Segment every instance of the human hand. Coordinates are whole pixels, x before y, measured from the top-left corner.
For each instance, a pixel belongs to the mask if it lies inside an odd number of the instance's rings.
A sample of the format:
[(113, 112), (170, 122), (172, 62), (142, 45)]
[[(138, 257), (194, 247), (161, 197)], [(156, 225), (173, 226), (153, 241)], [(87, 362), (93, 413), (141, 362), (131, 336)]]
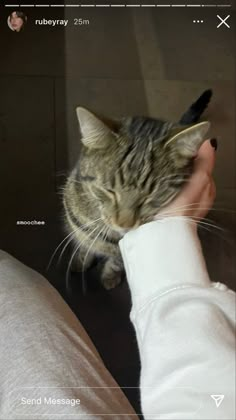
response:
[(173, 201), (159, 212), (154, 218), (154, 220), (164, 219), (162, 217), (168, 217), (183, 216), (192, 218), (194, 220), (199, 221), (204, 218), (212, 206), (216, 195), (216, 190), (212, 175), (213, 170), (215, 163), (215, 152), (217, 144), (216, 140), (212, 138), (212, 141), (206, 140), (200, 148), (194, 163), (193, 173), (189, 180)]

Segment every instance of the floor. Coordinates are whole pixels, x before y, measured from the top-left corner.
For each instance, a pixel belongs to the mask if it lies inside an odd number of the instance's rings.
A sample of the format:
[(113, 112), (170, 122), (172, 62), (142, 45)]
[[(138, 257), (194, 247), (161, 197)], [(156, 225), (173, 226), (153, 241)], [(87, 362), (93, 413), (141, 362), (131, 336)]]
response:
[[(206, 226), (199, 231), (211, 279), (224, 282), (235, 288), (235, 141), (234, 50), (233, 31), (216, 30), (216, 13), (209, 9), (204, 15), (207, 24), (201, 29), (191, 23), (197, 12), (192, 8), (185, 13), (143, 10), (108, 10), (103, 12), (88, 10), (80, 12), (80, 16), (90, 20), (89, 28), (73, 26), (75, 11), (68, 8), (65, 13), (70, 23), (66, 30), (35, 27), (34, 18), (52, 18), (52, 12), (46, 9), (28, 10), (28, 24), (23, 34), (11, 33), (3, 22), (7, 17), (6, 10), (1, 9), (0, 39), (4, 39), (0, 72), (0, 192), (1, 198), (0, 247), (49, 278), (71, 307), (83, 324), (97, 347), (106, 365), (121, 386), (135, 388), (123, 388), (135, 409), (139, 412), (138, 382), (140, 365), (135, 336), (128, 316), (131, 305), (129, 291), (125, 282), (113, 291), (107, 292), (99, 287), (95, 267), (87, 274), (89, 292), (83, 296), (79, 275), (71, 275), (72, 292), (68, 294), (65, 289), (65, 273), (70, 251), (66, 250), (61, 262), (57, 264), (60, 252), (56, 254), (48, 271), (47, 266), (54, 251), (63, 238), (61, 198), (60, 190), (70, 169), (76, 161), (79, 151), (78, 127), (75, 115), (75, 106), (82, 105), (110, 116), (142, 114), (176, 119), (205, 88), (212, 87), (215, 94), (205, 116), (212, 121), (212, 134), (218, 138), (219, 145), (215, 175), (218, 194), (214, 208), (208, 217), (216, 224), (216, 228)], [(16, 225), (17, 220), (43, 220), (45, 225), (28, 227)], [(53, 10), (53, 18), (64, 18), (64, 9)], [(168, 32), (165, 25), (168, 20)]]

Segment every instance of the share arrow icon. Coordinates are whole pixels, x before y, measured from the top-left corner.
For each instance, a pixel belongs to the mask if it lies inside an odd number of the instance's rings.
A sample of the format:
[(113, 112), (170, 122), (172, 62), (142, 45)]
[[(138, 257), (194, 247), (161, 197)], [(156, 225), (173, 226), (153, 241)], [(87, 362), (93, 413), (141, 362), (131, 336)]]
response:
[(215, 402), (217, 408), (219, 408), (219, 407), (221, 404), (224, 398), (224, 395), (211, 395), (211, 397)]

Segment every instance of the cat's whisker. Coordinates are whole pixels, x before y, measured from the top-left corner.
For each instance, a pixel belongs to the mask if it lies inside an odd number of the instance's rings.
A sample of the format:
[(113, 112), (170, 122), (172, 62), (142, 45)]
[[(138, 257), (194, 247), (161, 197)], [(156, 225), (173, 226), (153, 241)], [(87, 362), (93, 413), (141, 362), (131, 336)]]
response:
[[(95, 220), (83, 225), (74, 231), (74, 235), (75, 234), (79, 231), (80, 231), (81, 228), (84, 228), (92, 225), (102, 219), (100, 218), (99, 218)], [(70, 238), (69, 240), (63, 248), (63, 249), (60, 254), (57, 264), (57, 266), (58, 266), (61, 260), (62, 256), (64, 253), (66, 249), (69, 244), (74, 238)]]
[(187, 204), (186, 204), (182, 206), (175, 207), (174, 209), (177, 210), (182, 209), (180, 210), (184, 209), (188, 209), (189, 207), (191, 210), (193, 206), (197, 206), (196, 207), (192, 209), (197, 209), (199, 208), (199, 202), (193, 202), (195, 203)]
[(89, 222), (82, 225), (81, 224), (81, 228), (86, 228), (91, 225), (94, 224), (94, 223), (99, 221), (103, 219), (100, 217), (94, 220)]
[(105, 225), (105, 228), (102, 234), (102, 240), (105, 241), (106, 241), (108, 234), (110, 230), (109, 226), (106, 227)]
[[(222, 228), (219, 226), (218, 226), (210, 221), (210, 219), (203, 219), (193, 216), (192, 218), (191, 216), (192, 219), (197, 221), (198, 225), (200, 224), (203, 225), (208, 226), (223, 232), (226, 232), (226, 229)], [(207, 221), (209, 220), (209, 222)]]
[(236, 210), (231, 209), (219, 208), (213, 207), (209, 210), (211, 211), (215, 211), (226, 212), (235, 214), (236, 212)]
[[(195, 225), (197, 224), (197, 225), (203, 229), (208, 231), (208, 232), (216, 234), (219, 237), (223, 240), (228, 242), (229, 243), (231, 242), (225, 237), (219, 234), (219, 231), (221, 231), (225, 233), (228, 231), (212, 223), (205, 222), (203, 218), (203, 221), (201, 218), (194, 216), (178, 216), (177, 217), (181, 217), (181, 219), (185, 219), (186, 221)], [(175, 214), (170, 214), (166, 215), (162, 215), (165, 217), (165, 216), (170, 217), (175, 217), (177, 216)], [(160, 222), (164, 221), (160, 219)]]
[[(182, 219), (186, 219), (184, 220), (194, 225), (199, 224), (197, 225), (201, 224), (201, 227), (208, 231), (209, 232), (210, 232), (212, 231), (208, 228), (209, 224), (201, 223), (201, 221), (191, 216), (181, 216)], [(213, 227), (215, 227), (214, 225)]]
[(204, 217), (203, 219), (199, 217), (195, 216), (194, 216), (197, 220), (209, 223), (213, 225), (214, 225), (215, 228), (219, 230), (221, 230), (225, 232), (227, 232), (227, 229), (225, 229), (220, 226), (215, 224), (215, 221), (209, 218)]
[[(61, 258), (62, 254), (67, 246), (70, 242), (72, 240), (70, 237), (74, 235), (78, 232), (80, 228), (77, 229), (69, 233), (59, 244), (56, 248), (51, 257), (47, 266), (46, 271), (48, 271), (54, 258), (56, 254), (59, 249), (67, 239), (67, 238), (70, 238), (67, 244), (66, 245), (63, 249), (62, 253), (60, 254), (59, 261)], [(93, 221), (86, 224), (82, 225), (82, 227), (86, 227), (91, 225), (100, 220), (101, 220), (101, 218), (97, 218), (99, 219), (93, 220)]]
[(88, 256), (90, 251), (98, 238), (102, 233), (104, 229), (107, 229), (103, 227), (102, 227), (92, 242), (85, 255), (82, 267), (82, 281), (84, 286), (85, 284), (84, 271), (85, 271), (84, 269), (86, 265), (86, 260)]
[(46, 271), (48, 271), (56, 253), (62, 245), (66, 240), (68, 238), (72, 235), (75, 234), (75, 231), (73, 231), (69, 233), (59, 244), (56, 248), (51, 257), (49, 261), (48, 265), (46, 269)]
[(212, 220), (208, 218), (204, 218), (202, 219), (201, 217), (190, 215), (177, 215), (176, 213), (176, 209), (174, 209), (174, 212), (169, 211), (171, 212), (162, 213), (161, 216), (162, 218), (174, 217), (185, 218), (189, 218), (203, 224), (208, 225), (215, 228), (216, 229), (226, 232), (226, 229), (222, 228), (221, 227), (216, 225)]
[[(200, 207), (198, 206), (194, 207), (192, 206), (196, 204), (194, 203), (192, 203), (192, 204), (184, 206), (180, 206), (172, 209), (171, 210), (161, 214), (160, 216), (163, 217), (167, 217), (171, 216), (173, 217), (177, 216), (181, 217), (183, 215), (179, 214), (178, 213), (179, 210), (182, 213), (184, 211), (200, 210), (204, 211), (206, 210), (207, 211), (210, 209), (207, 207)], [(213, 220), (209, 218), (205, 217), (203, 219), (201, 218), (197, 218), (206, 222), (208, 221), (212, 224), (214, 224), (214, 227), (219, 230), (226, 232), (228, 230), (216, 225), (214, 220)], [(191, 215), (188, 216), (187, 214), (187, 217), (195, 217)]]
[(68, 291), (69, 289), (69, 273), (74, 257), (78, 251), (79, 249), (83, 244), (83, 243), (87, 241), (91, 236), (99, 227), (97, 225), (94, 230), (93, 230), (85, 237), (83, 241), (79, 243), (79, 244), (76, 248), (74, 252), (73, 252), (68, 264), (68, 266), (66, 272), (66, 284), (68, 287)]
[[(186, 205), (175, 207), (174, 207), (168, 211), (164, 213), (161, 213), (160, 216), (164, 215), (162, 214), (168, 215), (169, 213), (173, 215), (180, 216), (182, 212), (186, 211), (203, 210), (210, 211), (208, 206), (204, 207), (202, 206), (200, 207), (199, 208), (198, 203), (194, 203), (190, 205)], [(178, 210), (181, 213), (179, 214), (178, 215)], [(157, 214), (158, 216), (158, 213)]]
[(81, 245), (80, 242), (77, 247), (75, 244), (75, 251), (73, 250), (72, 256), (68, 264), (68, 266), (66, 272), (66, 290), (69, 291), (70, 291), (70, 280), (69, 275), (70, 267), (72, 263), (74, 257), (79, 249)]
[(103, 240), (106, 241), (108, 235), (110, 230), (109, 226), (108, 226), (105, 232), (105, 234)]
[[(222, 240), (226, 242), (231, 245), (232, 244), (230, 240), (225, 236), (226, 235), (222, 236), (219, 231), (221, 231), (225, 233), (227, 233), (227, 230), (219, 227), (215, 225), (204, 223), (204, 222), (200, 220), (198, 223), (198, 227), (200, 228), (204, 228), (205, 229), (211, 233), (213, 233), (219, 237)], [(208, 225), (211, 228), (207, 228)], [(214, 229), (211, 229), (212, 228)]]
[[(195, 210), (199, 209), (199, 202), (193, 202), (195, 203), (187, 204), (186, 204), (182, 206), (175, 207), (175, 210), (184, 209), (188, 209)], [(213, 207), (209, 209), (209, 207), (201, 207), (202, 210), (209, 210), (209, 212), (212, 211), (220, 211), (225, 212), (236, 213), (236, 210), (223, 208), (218, 208), (213, 206)], [(194, 207), (195, 206), (197, 207)]]
[(66, 250), (66, 249), (70, 243), (72, 243), (77, 232), (79, 232), (79, 227), (78, 230), (76, 230), (72, 232), (73, 234), (67, 241), (62, 250), (60, 253), (60, 254), (57, 260), (56, 266), (58, 267), (60, 264), (63, 256)]
[[(74, 239), (75, 238), (71, 237), (66, 243), (62, 250), (60, 254), (57, 262), (57, 267), (60, 264), (62, 257), (65, 251), (68, 246)], [(99, 220), (101, 219), (99, 218), (97, 219), (96, 220), (86, 224), (85, 224), (80, 227), (87, 227), (95, 223)], [(76, 233), (80, 231), (80, 228), (76, 229), (76, 230), (72, 232), (73, 236), (77, 234)]]

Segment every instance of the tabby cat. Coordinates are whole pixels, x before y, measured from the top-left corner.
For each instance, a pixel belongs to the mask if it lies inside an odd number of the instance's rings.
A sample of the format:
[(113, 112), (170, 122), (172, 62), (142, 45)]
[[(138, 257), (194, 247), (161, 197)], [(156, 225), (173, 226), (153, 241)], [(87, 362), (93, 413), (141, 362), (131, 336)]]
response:
[(105, 257), (105, 261), (101, 275), (101, 282), (106, 289), (110, 289), (119, 284), (123, 268), (118, 242), (128, 230), (136, 228), (142, 224), (151, 220), (158, 210), (170, 203), (177, 194), (190, 175), (192, 170), (193, 160), (205, 138), (210, 124), (206, 122), (197, 123), (202, 113), (207, 106), (212, 94), (211, 90), (207, 90), (191, 106), (177, 123), (157, 119), (142, 117), (126, 117), (118, 121), (105, 121), (82, 107), (77, 108), (77, 115), (80, 127), (82, 146), (79, 160), (68, 178), (64, 189), (63, 198), (66, 228), (73, 238), (75, 246), (71, 260), (76, 260), (78, 271), (84, 271), (89, 267), (96, 255)]

